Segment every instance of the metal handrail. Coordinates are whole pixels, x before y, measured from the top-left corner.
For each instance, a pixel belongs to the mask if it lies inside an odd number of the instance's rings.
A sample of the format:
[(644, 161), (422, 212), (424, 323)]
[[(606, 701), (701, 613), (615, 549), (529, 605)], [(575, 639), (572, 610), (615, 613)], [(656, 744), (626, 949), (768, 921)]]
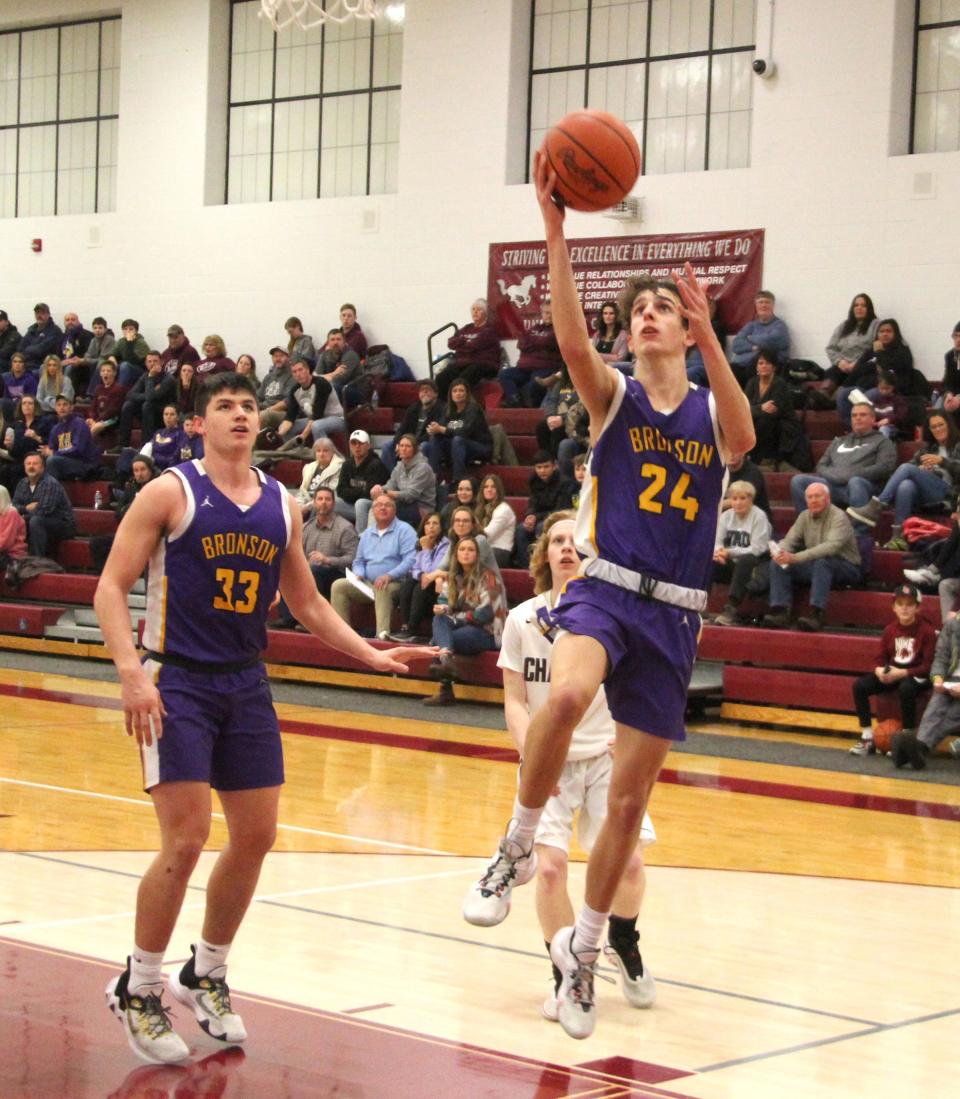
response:
[(446, 356), (439, 356), (435, 360), (432, 349), (432, 343), (434, 338), (448, 329), (452, 327), (454, 336), (459, 332), (459, 328), (454, 322), (450, 321), (428, 335), (427, 339), (428, 351), (428, 363), (431, 380), (434, 376), (434, 367), (436, 362)]

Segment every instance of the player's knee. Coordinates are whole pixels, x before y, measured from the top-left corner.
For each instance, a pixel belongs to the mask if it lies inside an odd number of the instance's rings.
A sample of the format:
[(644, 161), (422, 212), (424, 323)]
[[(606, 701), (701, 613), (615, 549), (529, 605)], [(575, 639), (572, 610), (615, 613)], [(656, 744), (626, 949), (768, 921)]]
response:
[(578, 684), (555, 684), (551, 691), (548, 704), (552, 712), (553, 724), (561, 728), (572, 729), (578, 724), (591, 702), (595, 693), (591, 694), (582, 689)]
[(639, 832), (646, 803), (646, 790), (630, 790), (615, 794), (611, 791), (608, 801), (608, 821), (618, 832), (623, 833)]
[(165, 842), (163, 850), (170, 871), (179, 875), (188, 875), (193, 871), (203, 851), (208, 833), (199, 829), (191, 829), (180, 834)]
[(635, 888), (643, 879), (644, 875), (644, 863), (641, 853), (636, 849), (627, 862), (625, 866), (622, 878), (622, 883)]
[(246, 828), (238, 835), (231, 837), (231, 846), (236, 850), (252, 860), (261, 860), (267, 855), (274, 845), (277, 834), (276, 824), (270, 823)]
[(567, 882), (567, 860), (558, 849), (553, 848), (541, 847), (538, 852), (538, 865), (537, 869), (538, 879), (544, 892), (551, 894), (565, 891)]

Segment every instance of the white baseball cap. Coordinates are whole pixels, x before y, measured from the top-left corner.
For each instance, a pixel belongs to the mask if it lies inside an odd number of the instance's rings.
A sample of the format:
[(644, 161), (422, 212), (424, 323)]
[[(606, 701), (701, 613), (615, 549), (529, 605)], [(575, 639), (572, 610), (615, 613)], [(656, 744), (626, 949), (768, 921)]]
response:
[(365, 430), (357, 429), (349, 437), (349, 441), (358, 441), (362, 443), (370, 443), (370, 436)]

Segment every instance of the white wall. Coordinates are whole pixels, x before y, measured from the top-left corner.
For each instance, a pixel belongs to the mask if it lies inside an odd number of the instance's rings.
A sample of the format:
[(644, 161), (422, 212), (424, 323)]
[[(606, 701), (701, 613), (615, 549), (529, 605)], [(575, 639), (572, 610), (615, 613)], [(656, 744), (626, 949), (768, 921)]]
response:
[[(469, 301), (485, 290), (488, 243), (541, 235), (531, 188), (505, 182), (517, 176), (517, 152), (507, 142), (525, 111), (525, 0), (407, 0), (399, 184), (397, 195), (228, 207), (216, 204), (222, 191), (224, 57), (209, 55), (211, 42), (224, 42), (225, 0), (123, 0), (118, 210), (104, 215), (0, 221), (0, 304), (21, 327), (31, 322), (33, 302), (47, 299), (57, 314), (75, 307), (85, 320), (102, 311), (115, 324), (126, 314), (138, 317), (149, 340), (159, 344), (168, 322), (179, 321), (197, 342), (210, 331), (223, 334), (232, 355), (249, 350), (263, 360), (289, 313), (298, 313), (315, 336), (336, 322), (340, 301), (354, 300), (367, 333), (390, 344), (424, 373), (426, 333), (448, 320), (467, 321)], [(960, 316), (960, 154), (889, 155), (905, 148), (912, 0), (777, 0), (774, 48), (778, 77), (755, 84), (751, 169), (641, 178), (645, 220), (638, 229), (592, 215), (570, 214), (570, 236), (763, 227), (767, 231), (764, 283), (778, 293), (778, 310), (793, 328), (795, 353), (824, 361), (823, 346), (857, 290), (871, 292), (880, 314), (897, 316), (923, 370), (938, 377), (950, 330)], [(88, 0), (32, 0), (31, 23), (116, 11)], [(0, 26), (23, 26), (23, 0), (0, 0)], [(44, 253), (32, 255), (28, 242), (39, 235)], [(88, 247), (91, 229), (99, 229), (100, 247)], [(372, 217), (376, 231), (362, 232), (365, 217)]]

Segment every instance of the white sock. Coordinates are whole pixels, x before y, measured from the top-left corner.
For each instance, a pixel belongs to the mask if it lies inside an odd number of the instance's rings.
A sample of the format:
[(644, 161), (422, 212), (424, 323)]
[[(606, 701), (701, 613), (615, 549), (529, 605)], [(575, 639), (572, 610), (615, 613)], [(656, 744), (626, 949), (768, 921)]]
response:
[[(226, 962), (231, 944), (221, 945), (210, 944), (200, 937), (196, 944), (194, 963), (194, 972), (199, 977), (207, 976), (212, 973), (218, 977), (224, 976), (226, 969)], [(223, 973), (215, 972), (222, 969)]]
[(146, 986), (162, 984), (163, 980), (162, 967), (164, 952), (152, 953), (135, 946), (130, 955), (130, 977), (128, 983), (128, 991), (135, 992)]
[(510, 840), (516, 843), (525, 851), (529, 850), (532, 846), (538, 824), (544, 808), (529, 808), (521, 805), (518, 799), (514, 803), (511, 821), (508, 827), (507, 835)]
[(873, 732), (871, 727), (862, 727), (861, 730), (861, 740), (873, 740)]
[(608, 912), (598, 912), (584, 903), (576, 920), (572, 942), (578, 954), (585, 952), (595, 952), (599, 951), (600, 940), (606, 927), (609, 914)]

